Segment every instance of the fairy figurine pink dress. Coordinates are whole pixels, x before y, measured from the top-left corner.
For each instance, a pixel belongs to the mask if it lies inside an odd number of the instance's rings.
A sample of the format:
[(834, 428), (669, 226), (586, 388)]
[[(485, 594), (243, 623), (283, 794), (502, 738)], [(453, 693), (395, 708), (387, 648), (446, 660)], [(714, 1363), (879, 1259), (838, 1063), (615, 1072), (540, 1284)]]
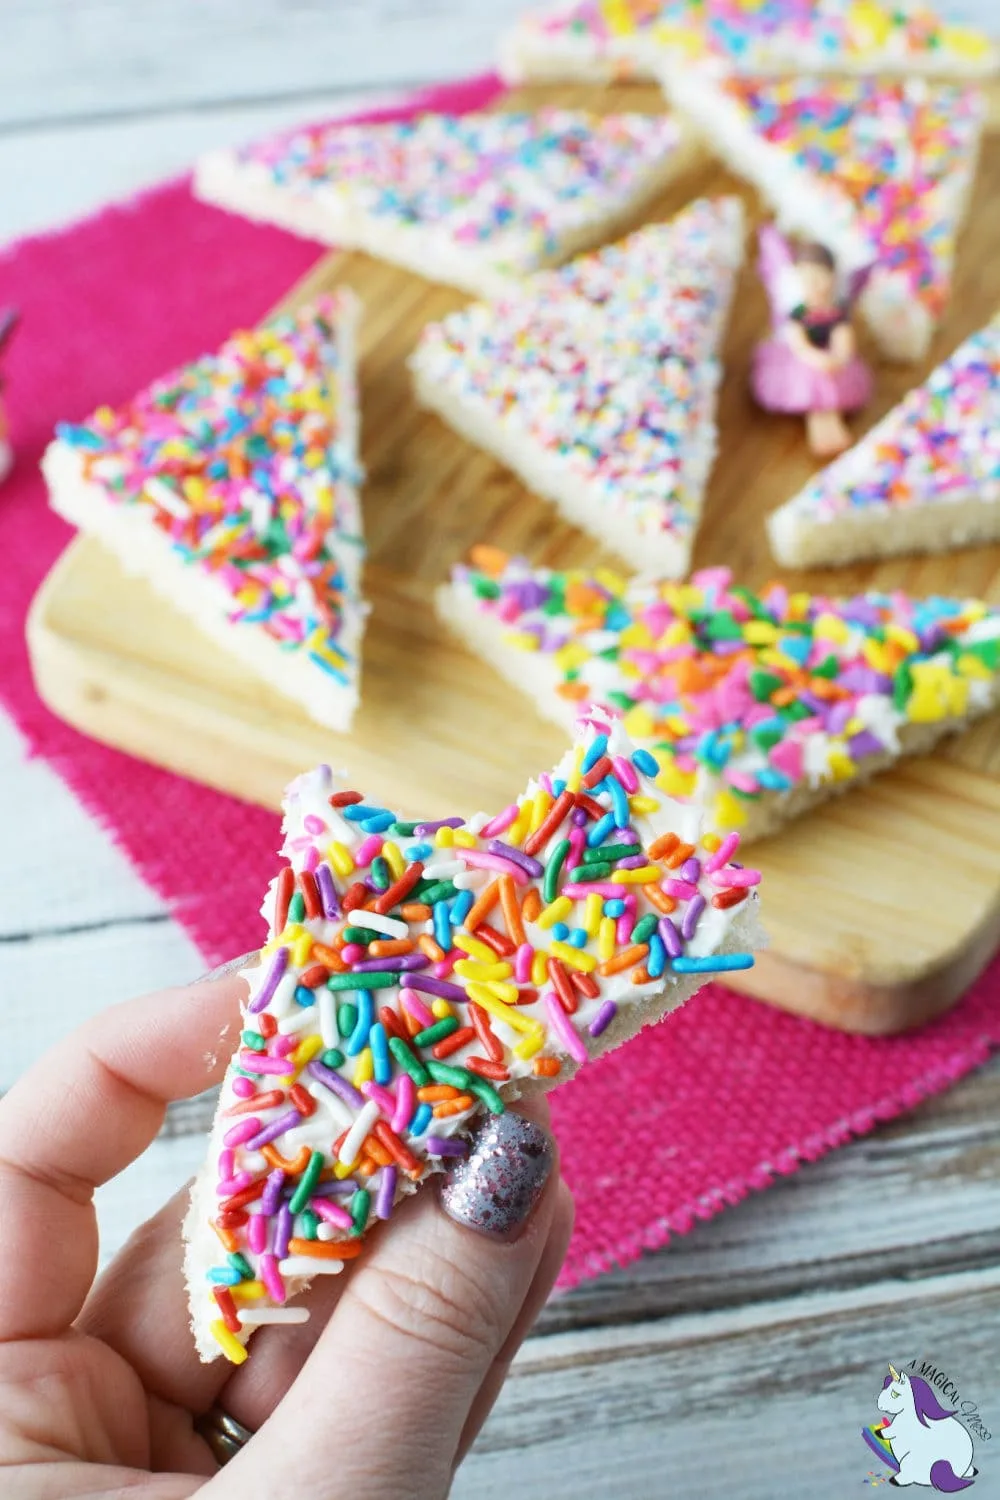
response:
[(842, 416), (861, 408), (871, 396), (873, 384), (870, 369), (857, 352), (851, 317), (853, 306), (867, 278), (868, 270), (855, 273), (845, 291), (838, 292), (836, 263), (828, 248), (813, 242), (792, 247), (772, 224), (761, 227), (759, 273), (767, 291), (772, 315), (772, 335), (755, 348), (750, 387), (759, 405), (768, 411), (805, 415), (809, 447), (816, 456), (830, 457), (849, 447), (852, 439)]

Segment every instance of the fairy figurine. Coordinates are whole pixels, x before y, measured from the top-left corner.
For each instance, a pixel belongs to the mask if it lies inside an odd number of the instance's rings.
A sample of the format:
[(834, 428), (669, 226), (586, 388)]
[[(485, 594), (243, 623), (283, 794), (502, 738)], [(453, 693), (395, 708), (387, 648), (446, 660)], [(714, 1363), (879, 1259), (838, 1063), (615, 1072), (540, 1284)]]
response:
[[(13, 450), (10, 442), (7, 421), (2, 398), (3, 383), (0, 379), (0, 484), (7, 477), (13, 465)], [(14, 308), (0, 309), (0, 356), (2, 356), (18, 322), (18, 314)]]
[(870, 397), (873, 384), (871, 370), (858, 354), (850, 315), (869, 275), (870, 267), (854, 273), (840, 289), (834, 257), (824, 245), (813, 242), (790, 244), (773, 225), (764, 225), (759, 232), (760, 255), (758, 269), (768, 295), (772, 318), (772, 334), (755, 348), (750, 386), (758, 403), (767, 411), (805, 415), (809, 448), (818, 457), (832, 457), (850, 446), (851, 438), (843, 417), (861, 408)]

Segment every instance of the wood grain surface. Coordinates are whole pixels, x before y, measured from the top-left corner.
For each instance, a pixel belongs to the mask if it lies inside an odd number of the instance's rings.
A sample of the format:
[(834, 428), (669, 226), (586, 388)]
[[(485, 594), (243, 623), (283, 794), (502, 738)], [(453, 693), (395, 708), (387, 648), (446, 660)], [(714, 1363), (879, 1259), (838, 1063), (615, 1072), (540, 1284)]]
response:
[[(427, 604), (432, 591), (472, 543), (483, 538), (542, 562), (563, 566), (605, 560), (598, 546), (559, 518), (499, 465), (414, 405), (405, 361), (424, 323), (463, 303), (463, 295), (362, 255), (331, 255), (288, 298), (296, 303), (342, 280), (362, 295), (361, 406), (367, 472), (363, 501), (371, 554), (365, 583), (374, 608), (365, 648), (362, 710), (350, 739), (328, 734), (212, 646), (90, 540), (78, 541), (49, 580), (33, 611), (29, 635), (39, 689), (56, 711), (99, 738), (240, 795), (276, 805), (283, 783), (304, 766), (324, 758), (342, 764), (378, 798), (410, 814), (468, 813), (505, 804), (531, 773), (557, 760), (562, 737), (444, 633)], [(960, 994), (1000, 943), (1000, 783), (993, 782), (1000, 722), (993, 718), (931, 759), (915, 761), (821, 808), (754, 851), (765, 872), (770, 949), (742, 981), (749, 992), (843, 1028), (870, 1032), (898, 1031), (944, 1009)], [(766, 418), (750, 405), (744, 373), (767, 314), (750, 268), (740, 283), (725, 353), (720, 452), (696, 549), (696, 565), (728, 563), (741, 581), (759, 585), (775, 574), (763, 531), (764, 516), (803, 482), (813, 468), (798, 421)], [(1000, 187), (1000, 139), (987, 142), (958, 273), (955, 308), (935, 345), (938, 358), (1000, 303), (1000, 262), (991, 199)], [(1000, 548), (788, 578), (796, 586), (848, 591), (871, 586), (986, 595), (996, 585)], [(646, 217), (666, 216), (700, 192), (741, 191), (752, 214), (752, 197), (698, 149), (688, 169)], [(551, 98), (608, 109), (663, 107), (652, 87), (521, 90), (514, 103)], [(923, 372), (884, 368), (871, 421)], [(954, 873), (942, 892), (938, 859)], [(932, 836), (937, 858), (923, 857)]]

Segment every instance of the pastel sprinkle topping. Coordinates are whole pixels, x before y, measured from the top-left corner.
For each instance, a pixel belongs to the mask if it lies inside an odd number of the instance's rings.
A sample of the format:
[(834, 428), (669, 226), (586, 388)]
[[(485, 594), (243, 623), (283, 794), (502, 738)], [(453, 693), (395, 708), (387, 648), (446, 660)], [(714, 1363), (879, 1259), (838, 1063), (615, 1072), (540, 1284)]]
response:
[(743, 827), (752, 822), (754, 804), (769, 795), (848, 781), (866, 770), (871, 758), (902, 753), (901, 735), (908, 725), (945, 724), (988, 709), (996, 697), (1000, 667), (1000, 613), (980, 602), (876, 593), (838, 600), (771, 585), (760, 593), (734, 584), (727, 569), (702, 570), (686, 584), (623, 579), (609, 570), (553, 572), (486, 547), (455, 572), (453, 590), (496, 626), (498, 641), (537, 657), (542, 670), (523, 673), (540, 704), (561, 721), (589, 701), (621, 716), (629, 736), (652, 749), (661, 769), (656, 785), (672, 796), (693, 801), (716, 829)]
[(521, 26), (525, 36), (544, 57), (544, 46), (564, 40), (593, 55), (632, 60), (643, 72), (660, 58), (680, 65), (709, 59), (732, 72), (796, 71), (806, 67), (898, 70), (908, 66), (946, 74), (961, 69), (987, 71), (996, 60), (992, 42), (982, 31), (948, 23), (931, 5), (915, 0), (883, 5), (876, 0), (697, 0), (582, 0), (552, 13), (529, 17)]
[(661, 353), (667, 350), (695, 362), (714, 357), (729, 304), (734, 276), (742, 262), (745, 224), (742, 206), (737, 197), (697, 198), (669, 221), (651, 223), (623, 239), (594, 251), (579, 255), (557, 270), (536, 273), (525, 286), (525, 293), (542, 304), (572, 309), (579, 300), (604, 316), (620, 332)]
[[(861, 240), (859, 261), (874, 260), (879, 269), (897, 278), (937, 316), (941, 313), (949, 287), (959, 216), (964, 204), (964, 184), (972, 166), (983, 118), (982, 96), (973, 89), (909, 79), (889, 82), (860, 79), (799, 78), (766, 80), (726, 79), (719, 86), (722, 97), (741, 111), (747, 129), (786, 153), (797, 166), (814, 175), (829, 212), (831, 239), (849, 223)], [(789, 202), (795, 198), (797, 186), (791, 179), (785, 191)]]
[(714, 448), (714, 404), (720, 371), (717, 353), (742, 252), (742, 213), (736, 199), (698, 200), (668, 223), (651, 225), (617, 244), (525, 281), (521, 293), (501, 302), (475, 304), (426, 329), (412, 362), (423, 385), (490, 417), (513, 436), (525, 436), (585, 485), (600, 503), (642, 533), (674, 533), (691, 540)]
[(356, 487), (362, 478), (356, 454), (353, 369), (346, 364), (340, 331), (357, 313), (353, 293), (340, 292), (255, 329), (236, 333), (217, 351), (158, 380), (120, 409), (101, 407), (86, 422), (58, 426), (58, 444), (78, 456), (83, 480), (115, 508), (128, 508), (158, 533), (174, 557), (211, 580), (225, 619), (233, 626), (260, 631), (289, 654), (300, 654), (340, 686), (353, 680), (358, 665), (345, 640), (345, 621), (355, 626), (360, 612), (359, 575), (363, 546)]
[(238, 150), (235, 161), (263, 173), (271, 183), (336, 210), (349, 237), (353, 215), (371, 216), (390, 230), (431, 229), (458, 246), (487, 255), (494, 268), (521, 274), (556, 255), (563, 239), (628, 203), (679, 144), (679, 126), (666, 115), (619, 114), (601, 117), (584, 111), (545, 108), (535, 112), (428, 114), (405, 121), (355, 125), (331, 122), (271, 137)]
[(1000, 500), (1000, 315), (970, 337), (919, 386), (913, 390), (851, 450), (822, 471), (781, 510), (820, 524), (860, 511), (906, 512), (910, 507), (978, 498), (987, 504)]
[(505, 1087), (527, 1077), (552, 1084), (690, 994), (698, 977), (746, 968), (753, 962), (739, 940), (753, 934), (752, 912), (759, 875), (735, 861), (738, 838), (702, 837), (691, 814), (663, 796), (655, 757), (631, 745), (620, 724), (589, 720), (562, 763), (496, 816), (412, 822), (366, 800), (322, 767), (294, 781), (286, 798), (284, 865), (264, 901), (269, 937), (250, 982), (239, 1045), (223, 1086), (212, 1143), (211, 1172), (196, 1183), (188, 1226), (188, 1275), (200, 1348), (241, 1362), (248, 1334), (316, 1274), (336, 1271), (361, 1251), (363, 1237), (425, 1174), (468, 1149), (466, 1137), (480, 1115), (505, 1111)]

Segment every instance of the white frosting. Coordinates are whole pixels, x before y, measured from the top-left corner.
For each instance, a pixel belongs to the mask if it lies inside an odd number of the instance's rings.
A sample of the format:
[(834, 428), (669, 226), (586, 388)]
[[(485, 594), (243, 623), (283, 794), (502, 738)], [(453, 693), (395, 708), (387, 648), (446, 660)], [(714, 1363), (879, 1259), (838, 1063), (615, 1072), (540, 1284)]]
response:
[[(464, 957), (446, 975), (474, 1000), (476, 983), (499, 985), (487, 1010), (495, 1038), (504, 1045), (507, 1079), (492, 1086), (513, 1097), (524, 1082), (550, 1087), (553, 1079), (535, 1073), (536, 1056), (560, 1061), (560, 1079), (571, 1076), (582, 1059), (607, 1050), (682, 1001), (704, 982), (704, 976), (673, 970), (668, 956), (662, 976), (636, 982), (634, 957), (619, 972), (599, 975), (592, 936), (582, 951), (567, 941), (567, 956), (578, 954), (597, 980), (598, 996), (577, 995), (578, 1009), (563, 1021), (574, 1040), (571, 1047), (552, 1025), (545, 1000), (554, 982), (550, 975), (537, 997), (498, 1013), (496, 1007), (524, 992), (527, 982), (517, 979), (513, 959), (470, 957), (480, 972), (464, 971)], [(299, 1037), (298, 1011), (313, 1021), (310, 1031), (345, 1050), (336, 1033), (335, 1003), (357, 996), (320, 989), (312, 1005), (301, 1005), (295, 995), (299, 977), (317, 961), (310, 951), (315, 944), (332, 946), (345, 925), (365, 925), (389, 939), (402, 921), (365, 910), (334, 919), (316, 917), (290, 923), (280, 936), (273, 929), (278, 880), (270, 886), (263, 908), (271, 933), (260, 967), (244, 972), (250, 988), (245, 1029), (261, 1035), (263, 1015), (248, 1010), (268, 979), (272, 953), (280, 945), (290, 952), (289, 968), (266, 1005), (266, 1014), (277, 1020), (279, 1035)], [(242, 1100), (233, 1085), (239, 1074), (233, 1071), (227, 1076), (209, 1146), (209, 1167), (195, 1185), (188, 1225), (187, 1272), (199, 1351), (207, 1359), (218, 1353), (207, 1325), (217, 1316), (207, 1277), (211, 1269), (226, 1262), (205, 1224), (218, 1204), (216, 1164), (225, 1148), (224, 1136), (248, 1116), (226, 1112)], [(354, 852), (371, 836), (329, 805), (331, 794), (348, 788), (325, 766), (299, 777), (288, 790), (282, 852), (294, 871), (310, 870), (328, 855), (332, 839)], [(330, 1160), (331, 1147), (348, 1131), (337, 1152), (346, 1169), (382, 1113), (376, 1094), (359, 1107), (345, 1101), (306, 1068), (298, 1080), (317, 1107), (312, 1114), (302, 1114), (274, 1142), (286, 1159), (306, 1148)], [(717, 908), (710, 899), (724, 887), (703, 871), (695, 881), (705, 905), (683, 952), (688, 959), (741, 951), (758, 940), (755, 891), (737, 907)], [(678, 806), (637, 770), (638, 793), (651, 801), (647, 813), (629, 806), (627, 822), (644, 850), (666, 832), (697, 848), (700, 834), (696, 809)], [(464, 869), (461, 845), (437, 844), (432, 836), (388, 834), (407, 863), (420, 858), (427, 879), (453, 870), (456, 886)], [(436, 1170), (440, 1161), (427, 1155), (427, 1138), (466, 1134), (483, 1107), (478, 1099), (458, 1113), (434, 1118), (422, 1136), (404, 1132), (405, 1144), (425, 1170)], [(278, 1264), (291, 1297), (312, 1273), (333, 1274), (342, 1262), (290, 1254)], [(552, 944), (561, 941), (543, 921), (524, 921), (525, 937), (536, 952), (559, 956)], [(580, 760), (596, 731), (590, 728), (554, 771), (552, 779), (573, 782)], [(270, 1170), (265, 1157), (240, 1145), (233, 1148), (235, 1172)], [(607, 754), (631, 761), (632, 747), (620, 724), (607, 726)], [(400, 1015), (400, 993), (408, 977), (402, 972), (396, 985), (372, 992), (375, 1011), (387, 1003)], [(459, 1067), (484, 1050), (479, 1037), (447, 1056), (446, 1066)], [(288, 1097), (272, 1108), (251, 1110), (259, 1129), (289, 1113)], [(592, 1038), (587, 1028), (610, 999), (618, 1009), (603, 1034)], [(565, 822), (534, 855), (543, 865), (573, 825)], [(434, 935), (434, 921), (405, 923), (411, 941)], [(335, 1071), (352, 1086), (359, 1060), (348, 1055)], [(540, 1046), (529, 1056), (517, 1055), (527, 1030), (536, 1032)], [(430, 969), (412, 975), (414, 988), (429, 1009), (435, 998), (418, 987)], [(259, 1075), (258, 1091), (281, 1086), (282, 1074)], [(479, 886), (498, 872), (472, 866), (467, 872)], [(334, 877), (341, 894), (366, 871)], [(616, 805), (609, 789), (589, 793), (610, 810)], [(685, 878), (661, 864), (656, 883)], [(400, 1171), (395, 1196), (412, 1190), (413, 1183)], [(324, 1244), (346, 1237), (335, 1223), (333, 1234), (318, 1234)], [(455, 928), (458, 948), (470, 934), (461, 920)], [(615, 882), (614, 889), (626, 900), (636, 887)], [(481, 813), (465, 827), (479, 830), (490, 820)], [(532, 780), (519, 803), (544, 790)], [(660, 912), (637, 897), (636, 912)], [(295, 946), (305, 933), (310, 940), (297, 960)], [(572, 921), (584, 921), (582, 900), (575, 906)], [(685, 907), (681, 897), (676, 926), (682, 927)], [(487, 838), (469, 853), (489, 852)], [(562, 887), (573, 880), (572, 870), (561, 877)], [(255, 1255), (241, 1244), (241, 1251), (252, 1263)], [(392, 1082), (397, 1085), (402, 1072), (394, 1067)], [(259, 1203), (250, 1204), (248, 1213), (260, 1213)], [(503, 928), (501, 908), (493, 919)], [(245, 1334), (256, 1324), (246, 1319)]]
[[(338, 642), (347, 657), (350, 681), (345, 685), (311, 661), (306, 649), (289, 650), (257, 623), (232, 619), (235, 601), (217, 574), (199, 563), (186, 561), (152, 520), (147, 508), (122, 502), (110, 487), (121, 465), (112, 453), (91, 460), (91, 478), (87, 478), (85, 451), (57, 439), (48, 448), (41, 463), (53, 508), (69, 522), (106, 545), (128, 573), (145, 578), (166, 601), (189, 618), (207, 636), (248, 667), (277, 692), (300, 703), (316, 722), (338, 731), (348, 730), (359, 701), (360, 651), (368, 608), (362, 599), (363, 521), (358, 492), (347, 482), (339, 484), (336, 528), (325, 537), (326, 548), (344, 575), (345, 585)], [(357, 445), (358, 421), (354, 390), (355, 303), (345, 301), (338, 315), (337, 338), (341, 374), (336, 403), (340, 425), (340, 447), (354, 465)], [(261, 496), (260, 508), (269, 514), (270, 499)], [(159, 497), (171, 497), (169, 487), (160, 485)]]

